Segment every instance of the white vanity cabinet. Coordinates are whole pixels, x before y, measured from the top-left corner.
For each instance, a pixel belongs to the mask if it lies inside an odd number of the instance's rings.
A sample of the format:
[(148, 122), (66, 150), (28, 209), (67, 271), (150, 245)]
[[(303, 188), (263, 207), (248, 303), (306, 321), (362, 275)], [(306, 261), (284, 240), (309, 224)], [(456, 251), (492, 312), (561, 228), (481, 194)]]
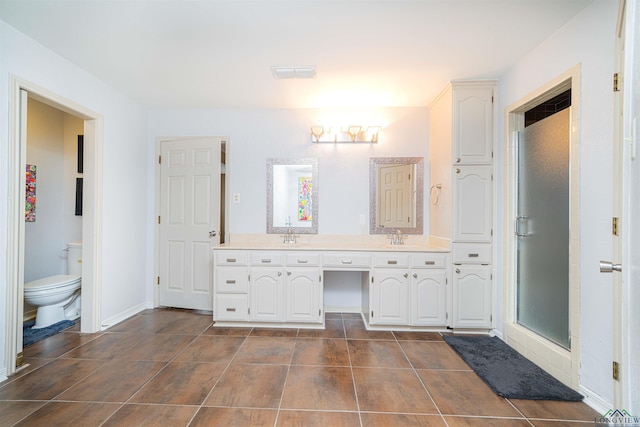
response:
[(488, 329), (492, 327), (492, 291), (491, 268), (487, 265), (454, 265), (453, 274), (453, 284), (455, 291), (453, 294), (453, 319), (452, 326), (455, 328), (477, 328)]
[(250, 308), (249, 319), (253, 321), (280, 322), (284, 322), (284, 254), (279, 252), (271, 251), (249, 253), (250, 263), (249, 275), (250, 299)]
[(224, 252), (216, 252), (214, 260), (214, 271), (212, 275), (215, 284), (213, 309), (214, 315), (214, 320), (229, 321), (249, 321), (249, 281), (248, 260), (246, 252), (242, 251), (226, 251)]
[(458, 81), (450, 83), (430, 105), (430, 156), (431, 160), (430, 225), (431, 234), (435, 237), (450, 241), (453, 253), (452, 262), (451, 317), (450, 322), (452, 327), (490, 329), (492, 308), (491, 257), (493, 242), (494, 209), (493, 204), (493, 157), (495, 108), (494, 97), (496, 81)]
[(410, 316), (409, 293), (409, 253), (381, 253), (374, 256), (374, 271), (371, 277), (370, 292), (370, 302), (369, 325), (408, 325)]
[(318, 253), (302, 252), (288, 252), (286, 255), (285, 291), (286, 307), (285, 321), (290, 322), (313, 323), (323, 323), (323, 300), (322, 271), (320, 268), (320, 256)]
[(447, 289), (448, 281), (446, 271), (447, 258), (445, 254), (414, 254), (411, 260), (411, 279), (410, 290), (411, 312), (411, 326), (441, 326), (447, 324)]

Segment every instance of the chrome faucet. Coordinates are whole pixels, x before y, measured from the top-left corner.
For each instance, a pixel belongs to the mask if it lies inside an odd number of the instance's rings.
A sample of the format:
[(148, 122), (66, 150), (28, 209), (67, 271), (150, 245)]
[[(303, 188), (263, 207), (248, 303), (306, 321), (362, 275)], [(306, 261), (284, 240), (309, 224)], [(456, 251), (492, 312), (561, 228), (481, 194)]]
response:
[(400, 230), (398, 229), (395, 234), (392, 234), (389, 236), (391, 240), (391, 245), (403, 245), (404, 243), (404, 237)]
[(296, 243), (296, 238), (294, 234), (293, 233), (291, 228), (287, 228), (287, 233), (284, 237), (283, 243)]

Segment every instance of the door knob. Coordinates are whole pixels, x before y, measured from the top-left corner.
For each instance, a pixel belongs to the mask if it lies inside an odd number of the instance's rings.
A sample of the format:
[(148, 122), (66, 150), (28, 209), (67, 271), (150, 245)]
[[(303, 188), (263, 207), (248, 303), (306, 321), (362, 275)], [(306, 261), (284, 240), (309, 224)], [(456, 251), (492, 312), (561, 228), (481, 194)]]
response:
[(214, 230), (213, 230), (209, 232), (209, 237), (212, 238), (216, 236), (217, 234), (218, 233)]
[(621, 264), (613, 264), (612, 262), (606, 261), (600, 261), (600, 272), (605, 273), (609, 273), (615, 271), (621, 272), (622, 268)]

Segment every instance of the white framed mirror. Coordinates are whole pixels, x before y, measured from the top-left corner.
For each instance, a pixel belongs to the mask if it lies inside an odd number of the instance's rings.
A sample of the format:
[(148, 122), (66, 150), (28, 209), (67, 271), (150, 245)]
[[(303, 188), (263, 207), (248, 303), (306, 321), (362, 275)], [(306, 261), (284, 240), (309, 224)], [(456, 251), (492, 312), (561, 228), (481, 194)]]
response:
[(383, 157), (383, 158), (370, 158), (370, 234), (390, 234), (399, 231), (404, 234), (423, 234), (424, 166), (424, 159), (420, 157)]
[(318, 213), (319, 209), (318, 198), (318, 161), (314, 158), (269, 158), (267, 162), (267, 234), (286, 234), (290, 229), (293, 234), (318, 234)]

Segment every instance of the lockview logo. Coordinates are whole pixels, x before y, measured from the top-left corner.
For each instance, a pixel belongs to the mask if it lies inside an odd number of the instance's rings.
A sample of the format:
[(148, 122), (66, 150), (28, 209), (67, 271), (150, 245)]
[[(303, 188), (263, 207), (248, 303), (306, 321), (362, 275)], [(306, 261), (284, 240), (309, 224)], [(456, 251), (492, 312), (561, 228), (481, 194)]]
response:
[(595, 419), (595, 426), (613, 426), (636, 427), (640, 427), (640, 417), (632, 415), (625, 409), (620, 410), (618, 409), (611, 409), (600, 417)]

